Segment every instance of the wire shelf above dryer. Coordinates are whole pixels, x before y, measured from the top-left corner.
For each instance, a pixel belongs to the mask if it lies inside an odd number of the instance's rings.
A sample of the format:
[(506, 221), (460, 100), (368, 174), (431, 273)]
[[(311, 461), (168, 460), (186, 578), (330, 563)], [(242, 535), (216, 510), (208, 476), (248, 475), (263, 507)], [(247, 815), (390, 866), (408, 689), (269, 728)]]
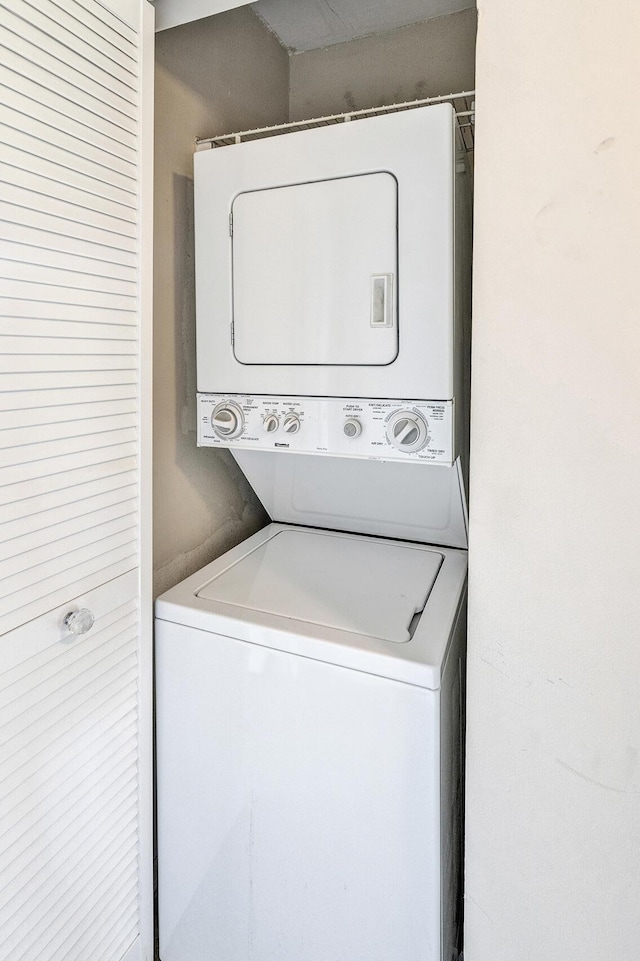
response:
[(249, 141), (336, 124), (355, 121), (365, 118), (403, 111), (445, 102), (451, 103), (455, 111), (458, 123), (458, 148), (468, 154), (472, 154), (474, 146), (475, 90), (462, 92), (352, 111), (339, 114), (242, 131), (205, 138), (196, 138), (196, 150), (217, 148)]

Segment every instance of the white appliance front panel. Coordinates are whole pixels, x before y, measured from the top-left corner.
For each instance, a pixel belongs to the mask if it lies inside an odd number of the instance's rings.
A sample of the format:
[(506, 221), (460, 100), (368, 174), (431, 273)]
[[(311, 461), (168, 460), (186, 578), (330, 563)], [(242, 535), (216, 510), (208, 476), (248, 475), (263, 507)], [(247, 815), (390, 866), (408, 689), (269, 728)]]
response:
[(275, 521), (414, 541), (422, 544), (439, 545), (466, 549), (468, 545), (466, 499), (460, 459), (451, 467), (409, 464), (405, 461), (369, 460), (334, 456), (319, 457), (301, 453), (291, 453), (282, 457), (278, 452), (232, 449), (233, 455), (270, 516)]
[(158, 827), (160, 955), (164, 961), (338, 961), (441, 961), (439, 693), (160, 620), (156, 636), (158, 727)]
[(394, 362), (398, 351), (398, 329), (395, 320), (395, 278), (397, 274), (397, 182), (391, 174), (381, 173), (245, 192), (235, 198), (232, 205), (233, 310), (234, 355), (240, 363), (259, 365), (385, 365)]
[[(382, 398), (405, 397), (443, 401), (454, 398), (454, 113), (450, 104), (442, 104), (197, 152), (194, 159), (195, 200), (198, 391), (212, 392)], [(233, 329), (234, 292), (233, 223), (248, 193), (266, 204), (268, 195), (295, 197), (296, 185), (303, 185), (305, 211), (300, 236), (313, 245), (301, 252), (301, 277), (313, 287), (301, 295), (297, 279), (284, 301), (287, 317), (278, 318), (278, 299), (283, 290), (271, 250), (263, 250), (264, 264), (256, 268), (261, 253), (249, 238), (250, 254), (239, 257), (250, 287), (252, 270), (260, 281), (243, 292), (238, 332)], [(344, 177), (344, 184), (375, 193), (372, 215), (362, 215), (363, 197), (348, 201), (365, 227), (381, 223), (386, 239), (368, 238), (361, 265), (345, 247), (345, 225), (336, 212), (337, 192), (327, 205), (310, 200), (320, 181), (331, 181), (330, 194)], [(264, 244), (286, 235), (286, 247), (294, 245), (298, 203), (282, 204), (295, 220), (287, 226), (264, 223), (256, 229)], [(397, 271), (387, 227), (393, 208), (390, 184), (397, 183)], [(351, 305), (357, 294), (359, 304), (353, 318), (333, 313), (341, 296)], [(296, 313), (299, 305), (313, 303), (317, 293), (320, 309), (307, 318)], [(362, 276), (351, 292), (348, 277), (355, 262)], [(363, 232), (357, 224), (349, 226), (349, 235), (361, 236)], [(378, 186), (384, 179), (387, 196), (380, 202)], [(320, 255), (317, 277), (312, 267), (316, 249)], [(304, 342), (297, 336), (297, 324), (306, 331)], [(346, 255), (349, 273), (343, 273), (341, 259)], [(278, 297), (267, 286), (276, 282)]]
[(291, 452), (451, 466), (456, 456), (454, 437), (454, 403), (450, 402), (431, 403), (413, 400), (377, 400), (358, 399), (198, 394), (198, 446), (229, 447), (239, 451), (252, 450)]

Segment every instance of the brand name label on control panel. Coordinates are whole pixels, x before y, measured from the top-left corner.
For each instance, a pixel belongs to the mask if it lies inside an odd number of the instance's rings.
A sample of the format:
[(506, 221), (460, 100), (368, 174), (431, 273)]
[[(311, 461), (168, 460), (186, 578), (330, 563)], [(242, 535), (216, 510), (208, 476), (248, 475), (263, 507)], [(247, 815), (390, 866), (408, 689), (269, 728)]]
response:
[(292, 452), (438, 464), (450, 466), (455, 459), (453, 401), (431, 402), (404, 400), (368, 400), (332, 398), (309, 398), (208, 394), (198, 394), (198, 446)]

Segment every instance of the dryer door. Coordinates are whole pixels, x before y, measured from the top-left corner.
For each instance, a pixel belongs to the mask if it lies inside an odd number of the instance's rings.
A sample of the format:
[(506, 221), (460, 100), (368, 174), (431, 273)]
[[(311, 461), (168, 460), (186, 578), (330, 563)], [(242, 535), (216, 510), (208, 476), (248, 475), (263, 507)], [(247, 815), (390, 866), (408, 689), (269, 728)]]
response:
[(233, 313), (235, 358), (242, 364), (273, 365), (385, 365), (394, 362), (398, 351), (398, 331), (394, 281), (397, 274), (397, 180), (387, 171), (240, 193), (232, 203)]

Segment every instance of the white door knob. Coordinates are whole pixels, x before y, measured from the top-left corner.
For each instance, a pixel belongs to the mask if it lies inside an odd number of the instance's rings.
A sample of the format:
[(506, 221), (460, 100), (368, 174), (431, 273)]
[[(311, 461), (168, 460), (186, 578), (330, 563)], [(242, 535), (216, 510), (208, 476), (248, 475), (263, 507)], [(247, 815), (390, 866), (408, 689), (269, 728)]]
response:
[(65, 616), (63, 621), (64, 625), (72, 635), (81, 635), (87, 633), (93, 627), (95, 620), (94, 615), (87, 609), (82, 609), (70, 612)]

